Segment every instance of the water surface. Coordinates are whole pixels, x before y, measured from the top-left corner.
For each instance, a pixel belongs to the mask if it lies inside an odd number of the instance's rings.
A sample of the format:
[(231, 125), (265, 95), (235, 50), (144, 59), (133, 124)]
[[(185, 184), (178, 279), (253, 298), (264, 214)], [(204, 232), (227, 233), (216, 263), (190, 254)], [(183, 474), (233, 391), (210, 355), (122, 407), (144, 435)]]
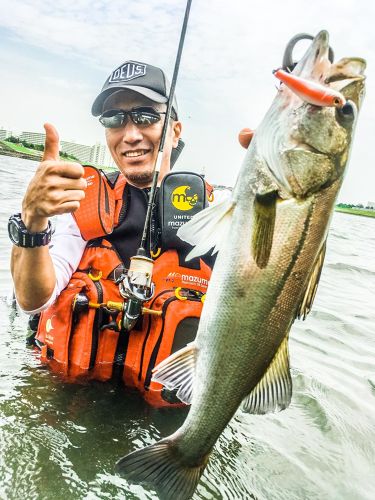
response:
[[(283, 499), (287, 500), (314, 499), (373, 499), (375, 495), (375, 308), (375, 219), (335, 213), (329, 238), (326, 260), (313, 310), (305, 322), (297, 321), (292, 329), (290, 343), (292, 374), (294, 389), (292, 403), (288, 409), (275, 415), (255, 416), (237, 413), (221, 437), (195, 495), (194, 499)], [(0, 212), (0, 499), (151, 499), (157, 496), (138, 485), (131, 485), (113, 474), (114, 461), (128, 452), (153, 443), (177, 429), (185, 418), (186, 410), (152, 410), (135, 394), (130, 394), (121, 386), (97, 383), (78, 385), (66, 384), (41, 366), (33, 350), (25, 347), (26, 317), (12, 309), (10, 300), (12, 287), (9, 269), (10, 244), (6, 228), (8, 215), (20, 210), (22, 196), (37, 164), (30, 161), (0, 156), (0, 176), (2, 188)]]

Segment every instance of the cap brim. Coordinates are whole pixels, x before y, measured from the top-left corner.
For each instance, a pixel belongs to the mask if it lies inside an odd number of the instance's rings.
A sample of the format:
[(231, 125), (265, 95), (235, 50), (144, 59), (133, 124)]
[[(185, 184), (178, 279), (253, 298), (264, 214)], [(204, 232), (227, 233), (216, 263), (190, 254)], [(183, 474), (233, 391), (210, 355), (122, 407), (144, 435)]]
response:
[(166, 103), (168, 99), (164, 96), (150, 89), (143, 87), (138, 86), (126, 85), (127, 86), (113, 87), (109, 88), (100, 93), (95, 100), (92, 106), (91, 112), (93, 116), (98, 116), (102, 114), (104, 101), (113, 93), (118, 91), (125, 90), (129, 89), (141, 94), (155, 102), (162, 103)]

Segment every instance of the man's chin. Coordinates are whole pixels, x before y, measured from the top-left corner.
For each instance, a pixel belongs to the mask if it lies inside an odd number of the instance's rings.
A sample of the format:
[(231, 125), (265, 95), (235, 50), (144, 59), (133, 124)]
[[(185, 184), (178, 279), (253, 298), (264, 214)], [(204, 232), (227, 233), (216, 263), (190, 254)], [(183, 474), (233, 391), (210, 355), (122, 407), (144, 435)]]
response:
[(142, 187), (142, 188), (151, 186), (153, 178), (153, 173), (149, 172), (124, 172), (124, 175), (127, 181), (131, 184), (138, 187)]

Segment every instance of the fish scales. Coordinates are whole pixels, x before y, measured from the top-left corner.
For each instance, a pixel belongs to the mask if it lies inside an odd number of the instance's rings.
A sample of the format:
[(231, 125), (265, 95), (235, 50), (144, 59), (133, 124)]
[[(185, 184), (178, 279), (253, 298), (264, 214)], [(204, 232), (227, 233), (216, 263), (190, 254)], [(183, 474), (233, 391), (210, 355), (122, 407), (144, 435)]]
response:
[[(205, 313), (202, 319), (202, 334), (196, 342), (199, 355), (196, 371), (201, 375), (193, 393), (192, 407), (186, 420), (178, 432), (182, 436), (179, 446), (189, 456), (205, 455), (212, 447), (223, 430), (246, 394), (255, 386), (268, 366), (291, 324), (306, 284), (306, 280), (326, 233), (317, 222), (327, 210), (327, 193), (323, 192), (299, 203), (288, 201), (282, 202), (276, 218), (275, 240), (267, 269), (262, 270), (252, 265), (252, 260), (244, 249), (250, 247), (251, 224), (246, 211), (238, 207), (238, 219), (235, 212), (230, 238), (241, 237), (242, 243), (237, 246), (235, 240), (230, 252), (218, 256), (217, 265), (220, 270), (210, 282), (210, 289), (205, 305)], [(213, 420), (216, 425), (208, 441), (204, 428)], [(264, 315), (264, 321), (259, 323), (259, 307)], [(248, 338), (252, 334), (258, 341), (249, 343)], [(249, 303), (253, 306), (254, 314), (248, 314)], [(228, 349), (231, 354), (231, 363), (226, 362)], [(295, 234), (301, 234), (300, 240), (296, 246)], [(336, 186), (332, 186), (329, 190), (334, 196)], [(233, 322), (233, 309), (237, 314)], [(282, 279), (274, 279), (282, 273)], [(217, 404), (225, 399), (225, 405)], [(268, 350), (269, 356), (263, 356)], [(331, 195), (331, 205), (334, 199)]]

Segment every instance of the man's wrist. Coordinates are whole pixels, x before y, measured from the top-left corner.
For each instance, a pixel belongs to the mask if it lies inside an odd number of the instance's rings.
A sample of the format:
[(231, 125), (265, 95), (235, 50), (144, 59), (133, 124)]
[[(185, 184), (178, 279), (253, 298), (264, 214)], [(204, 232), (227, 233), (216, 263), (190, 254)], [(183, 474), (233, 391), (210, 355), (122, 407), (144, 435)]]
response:
[(23, 222), (27, 230), (31, 233), (43, 232), (44, 231), (48, 228), (48, 225), (49, 219), (45, 217), (31, 217), (26, 214), (27, 213), (22, 212), (21, 215), (22, 222)]

